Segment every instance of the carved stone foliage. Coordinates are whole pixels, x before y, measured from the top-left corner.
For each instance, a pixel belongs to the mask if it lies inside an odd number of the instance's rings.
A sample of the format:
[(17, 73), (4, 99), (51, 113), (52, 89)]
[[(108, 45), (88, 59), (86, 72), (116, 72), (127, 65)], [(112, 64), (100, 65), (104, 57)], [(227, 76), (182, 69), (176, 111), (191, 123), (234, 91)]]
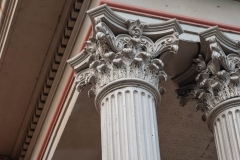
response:
[(240, 65), (240, 58), (239, 54), (233, 53), (226, 55), (214, 37), (208, 38), (211, 54), (211, 60), (207, 63), (201, 54), (194, 60), (197, 66), (196, 69), (199, 73), (196, 79), (197, 83), (197, 87), (192, 92), (193, 97), (198, 99), (199, 101), (196, 106), (198, 110), (200, 110), (204, 112), (203, 120), (206, 120), (211, 110), (217, 105), (222, 102), (226, 100), (231, 98), (240, 96), (240, 82), (239, 84), (240, 73), (239, 69)]
[(193, 92), (192, 92), (196, 86), (195, 84), (191, 84), (187, 85), (176, 90), (174, 91), (176, 92), (178, 96), (177, 98), (180, 99), (179, 104), (183, 107), (190, 101), (197, 100), (195, 101), (199, 101), (199, 100), (195, 98)]
[(162, 37), (155, 42), (154, 42), (149, 38), (143, 35), (143, 29), (148, 27), (148, 25), (143, 23), (138, 20), (135, 21), (131, 20), (127, 20), (126, 23), (128, 26), (129, 34), (120, 34), (116, 36), (114, 34), (106, 24), (99, 19), (97, 17), (95, 20), (95, 26), (93, 27), (95, 35), (86, 42), (85, 41), (86, 46), (82, 52), (89, 54), (88, 60), (90, 71), (89, 73), (80, 73), (76, 75), (77, 89), (80, 92), (84, 86), (89, 83), (94, 84), (92, 88), (89, 92), (89, 96), (91, 96), (98, 93), (101, 88), (113, 81), (120, 79), (125, 79), (134, 78), (143, 80), (149, 83), (159, 90), (162, 95), (164, 93), (164, 89), (159, 86), (159, 82), (162, 80), (166, 80), (167, 76), (163, 69), (164, 65), (162, 61), (159, 59), (157, 57), (165, 52), (171, 52), (176, 53), (178, 49), (178, 35), (176, 32), (170, 35)]

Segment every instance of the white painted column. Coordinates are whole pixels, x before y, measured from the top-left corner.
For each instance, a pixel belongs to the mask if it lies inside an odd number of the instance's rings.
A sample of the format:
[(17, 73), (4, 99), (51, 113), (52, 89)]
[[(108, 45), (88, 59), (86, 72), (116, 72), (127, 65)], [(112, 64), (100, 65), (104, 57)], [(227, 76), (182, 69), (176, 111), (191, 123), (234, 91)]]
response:
[(218, 157), (219, 160), (240, 160), (240, 99), (238, 98), (234, 98), (236, 99), (232, 99), (228, 100), (222, 104), (221, 104), (216, 107), (219, 107), (218, 111), (219, 111), (216, 115), (215, 119), (214, 119), (212, 127), (214, 134), (215, 141)]
[(123, 87), (125, 88), (117, 89), (109, 93), (102, 99), (100, 108), (101, 112), (101, 123), (102, 145), (102, 159), (105, 160), (160, 160), (160, 153), (158, 135), (158, 128), (157, 124), (156, 111), (155, 100), (152, 94), (146, 90), (138, 87)]
[(219, 160), (239, 160), (240, 158), (240, 106), (228, 109), (219, 114), (216, 118), (213, 125), (215, 139), (216, 149), (217, 147), (218, 156)]
[[(93, 23), (94, 32), (91, 38), (86, 42), (86, 46), (80, 55), (69, 60), (68, 62), (74, 69), (77, 73), (75, 77), (76, 84), (76, 88), (80, 93), (84, 87), (89, 84), (93, 85), (87, 94), (91, 97), (95, 96), (95, 104), (101, 116), (102, 152), (102, 160), (160, 160), (160, 155), (156, 114), (156, 107), (160, 101), (160, 96), (166, 91), (160, 85), (161, 80), (167, 80), (167, 75), (164, 71), (164, 64), (160, 58), (162, 54), (171, 53), (177, 54), (178, 48), (178, 31), (174, 28), (180, 28), (179, 32), (182, 33), (181, 28), (177, 22), (172, 21), (174, 26), (172, 34), (168, 32), (171, 27), (165, 24), (154, 25), (142, 23), (140, 20), (121, 20), (122, 25), (115, 20), (120, 19), (114, 14), (111, 15), (111, 10), (106, 8), (106, 6), (101, 6), (88, 12)], [(106, 15), (110, 15), (115, 18), (111, 20), (111, 27), (100, 19)], [(80, 70), (86, 67), (86, 63), (89, 64), (88, 72), (84, 73)], [(126, 27), (124, 32), (128, 30), (128, 34), (124, 33), (119, 34), (123, 26)], [(103, 14), (104, 16), (100, 16), (102, 11), (107, 11), (107, 14)], [(83, 56), (88, 54), (88, 58)], [(167, 35), (161, 33), (169, 33)]]

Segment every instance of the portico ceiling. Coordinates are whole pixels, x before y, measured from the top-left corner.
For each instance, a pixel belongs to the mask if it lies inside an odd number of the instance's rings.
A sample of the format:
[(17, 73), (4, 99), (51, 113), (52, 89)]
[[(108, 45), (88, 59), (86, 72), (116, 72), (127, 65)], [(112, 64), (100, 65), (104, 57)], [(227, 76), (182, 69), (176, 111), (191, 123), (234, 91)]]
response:
[(0, 75), (0, 124), (1, 128), (0, 135), (0, 155), (12, 155), (13, 159), (19, 152), (19, 150), (26, 132), (28, 123), (31, 118), (30, 116), (36, 101), (42, 88), (43, 79), (40, 77), (41, 73), (44, 78), (46, 73), (42, 73), (45, 69), (49, 67), (50, 61), (55, 52), (51, 48), (51, 43), (55, 43), (59, 38), (62, 33), (60, 29), (61, 25), (65, 25), (65, 18), (64, 7), (70, 7), (72, 2), (64, 0), (38, 1), (23, 0), (19, 1), (10, 1), (17, 3), (17, 8), (13, 14), (14, 18), (11, 24), (11, 28), (7, 38), (9, 42), (4, 45), (5, 49), (1, 54)]

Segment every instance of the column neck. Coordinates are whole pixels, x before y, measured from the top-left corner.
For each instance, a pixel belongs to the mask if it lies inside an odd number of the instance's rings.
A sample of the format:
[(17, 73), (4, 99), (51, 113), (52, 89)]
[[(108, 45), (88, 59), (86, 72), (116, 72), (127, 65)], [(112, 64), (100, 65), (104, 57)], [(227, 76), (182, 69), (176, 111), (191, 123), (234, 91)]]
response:
[(209, 113), (209, 118), (207, 119), (207, 123), (209, 127), (210, 130), (213, 131), (213, 124), (217, 116), (221, 114), (223, 112), (227, 110), (232, 108), (239, 107), (240, 105), (240, 97), (235, 97), (237, 98), (231, 98), (220, 103), (213, 108)]
[[(102, 100), (107, 94), (116, 90), (119, 89), (127, 87), (133, 87), (146, 90), (147, 91), (152, 94), (156, 105), (157, 107), (160, 102), (161, 97), (159, 91), (156, 87), (145, 81), (141, 79), (135, 78), (123, 78), (114, 81), (106, 85), (100, 90), (96, 96), (95, 101), (95, 105), (99, 107)], [(97, 110), (100, 111), (100, 109), (101, 108), (97, 107)]]

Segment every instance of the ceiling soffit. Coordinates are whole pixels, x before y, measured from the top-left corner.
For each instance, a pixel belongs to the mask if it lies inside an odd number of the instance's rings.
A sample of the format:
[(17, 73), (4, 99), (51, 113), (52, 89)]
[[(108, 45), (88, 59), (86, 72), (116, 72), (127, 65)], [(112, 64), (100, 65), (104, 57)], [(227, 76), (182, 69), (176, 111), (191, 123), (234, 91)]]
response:
[[(180, 100), (180, 105), (184, 106), (190, 101), (197, 101), (196, 109), (203, 112), (202, 120), (207, 122), (211, 131), (212, 129), (212, 122), (216, 116), (221, 111), (221, 107), (214, 107), (223, 102), (224, 100), (232, 98), (232, 96), (238, 97), (240, 92), (237, 92), (232, 95), (233, 90), (239, 86), (234, 84), (234, 78), (239, 81), (239, 75), (238, 71), (240, 55), (240, 41), (235, 41), (226, 36), (221, 32), (217, 26), (216, 26), (199, 33), (199, 35), (201, 42), (201, 49), (198, 56), (193, 59), (193, 63), (191, 67), (187, 70), (181, 74), (171, 79), (180, 87), (176, 91)], [(230, 94), (226, 91), (226, 95), (217, 95), (225, 90), (231, 90), (228, 92), (232, 94)], [(213, 89), (214, 94), (209, 90)], [(197, 95), (202, 91), (201, 96)], [(220, 73), (224, 73), (221, 78)], [(223, 88), (224, 85), (228, 87)], [(219, 99), (215, 98), (219, 96)]]
[[(33, 135), (37, 136), (36, 135), (39, 133), (39, 129), (37, 132), (36, 129), (37, 125), (43, 125), (38, 123), (41, 116), (42, 119), (45, 115), (45, 113), (43, 116), (42, 112), (45, 106), (46, 101), (53, 84), (53, 83), (57, 83), (54, 80), (60, 64), (61, 63), (70, 37), (76, 21), (79, 15), (82, 6), (82, 2), (79, 2), (78, 0), (72, 0), (71, 5), (66, 5), (71, 7), (67, 9), (66, 9), (68, 13), (66, 13), (67, 16), (65, 20), (63, 20), (63, 26), (58, 26), (62, 29), (57, 33), (60, 34), (59, 39), (57, 38), (58, 43), (53, 43), (54, 53), (51, 58), (51, 62), (50, 60), (48, 64), (43, 64), (49, 66), (43, 74), (45, 74), (41, 76), (43, 77), (40, 86), (40, 93), (38, 90), (38, 95), (35, 101), (34, 106), (32, 113), (29, 114), (30, 118), (25, 116), (25, 120), (28, 121), (27, 128), (23, 137), (20, 143), (20, 147), (15, 145), (15, 149), (14, 151), (19, 153), (13, 153), (12, 156), (14, 159), (18, 155), (19, 160), (20, 159), (25, 159), (25, 157), (28, 152), (28, 157), (31, 152), (36, 141), (36, 139), (33, 140)], [(18, 138), (21, 139), (21, 137)], [(27, 120), (30, 119), (29, 121)]]
[[(27, 121), (32, 118), (27, 116), (26, 112), (32, 112), (33, 105), (29, 106), (32, 97), (36, 98), (32, 94), (36, 89), (36, 85), (43, 82), (37, 78), (40, 78), (39, 74), (42, 69), (44, 63), (45, 64), (46, 57), (53, 55), (54, 53), (48, 52), (48, 48), (54, 33), (54, 29), (58, 23), (58, 18), (63, 6), (64, 0), (59, 1), (58, 5), (53, 1), (44, 2), (42, 1), (33, 1), (25, 3), (27, 0), (1, 0), (2, 13), (3, 11), (1, 22), (0, 50), (1, 54), (0, 65), (0, 102), (1, 106), (0, 117), (1, 117), (0, 126), (5, 129), (0, 132), (1, 141), (0, 142), (0, 154), (5, 155), (10, 155), (15, 159), (21, 147), (21, 142), (27, 125), (23, 125), (25, 118)], [(42, 20), (41, 18), (48, 14), (50, 15), (46, 19)]]

